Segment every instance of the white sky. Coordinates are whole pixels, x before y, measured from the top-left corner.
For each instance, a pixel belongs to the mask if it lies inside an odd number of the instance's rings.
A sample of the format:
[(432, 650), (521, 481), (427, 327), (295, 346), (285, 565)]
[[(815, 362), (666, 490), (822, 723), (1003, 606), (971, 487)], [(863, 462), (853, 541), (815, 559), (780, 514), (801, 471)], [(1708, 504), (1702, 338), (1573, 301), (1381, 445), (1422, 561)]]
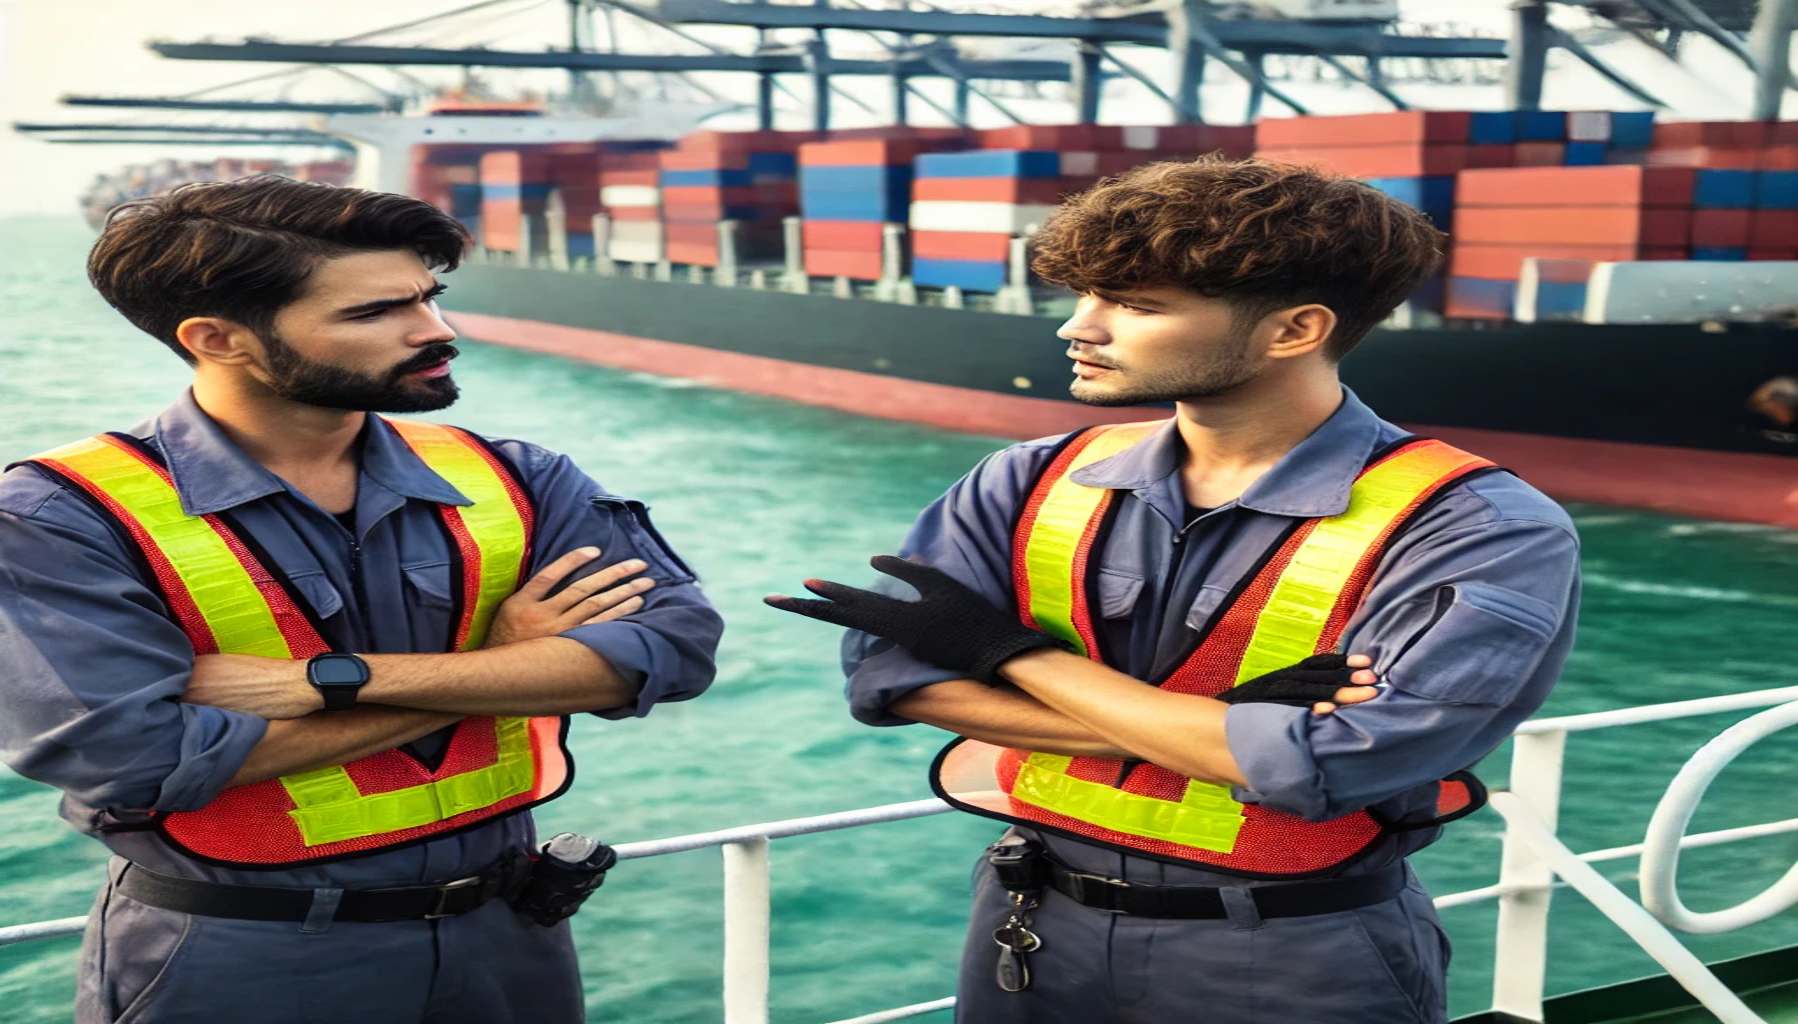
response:
[[(241, 156), (263, 155), (249, 148), (52, 145), (9, 131), (13, 121), (298, 124), (300, 115), (210, 115), (60, 106), (62, 93), (173, 95), (267, 72), (270, 64), (162, 60), (145, 47), (146, 40), (257, 37), (297, 41), (329, 41), (462, 5), (456, 0), (307, 0), (297, 3), (228, 0), (0, 0), (0, 215), (75, 212), (74, 198), (96, 173), (165, 156), (199, 160), (223, 152)], [(1690, 74), (1635, 43), (1619, 42), (1601, 47), (1604, 54), (1690, 117), (1746, 117), (1748, 74), (1707, 41), (1695, 39), (1688, 63), (1703, 73)], [(440, 26), (413, 30), (382, 41), (542, 49), (566, 37), (562, 0), (522, 0), (496, 10), (499, 20), (482, 11)], [(1564, 54), (1555, 53), (1546, 107), (1634, 109), (1635, 105)], [(1408, 21), (1459, 23), (1501, 36), (1507, 23), (1506, 0), (1401, 0)], [(1398, 87), (1412, 102), (1427, 108), (1492, 109), (1503, 100), (1497, 87), (1412, 86)], [(1107, 86), (1105, 121), (1135, 123), (1166, 122), (1166, 111), (1135, 82), (1117, 81)], [(1292, 89), (1321, 113), (1386, 109), (1367, 90), (1295, 85)], [(1238, 121), (1245, 89), (1213, 61), (1205, 98), (1217, 121)], [(293, 99), (365, 99), (366, 92), (327, 71), (313, 71), (290, 88)], [(1012, 99), (1007, 102), (1027, 120), (1067, 121), (1067, 104), (1057, 99)], [(488, 79), (500, 87), (542, 89), (563, 81), (557, 73), (493, 71)], [(620, 34), (626, 48), (692, 51), (648, 29), (628, 28)], [(878, 110), (885, 105), (886, 85), (879, 80), (840, 79)], [(1118, 52), (1150, 74), (1158, 74), (1166, 56), (1160, 51), (1120, 47)], [(966, 0), (965, 7), (1039, 9), (1055, 0)], [(838, 100), (838, 120), (844, 127), (885, 121)], [(747, 30), (703, 29), (698, 32), (726, 45), (748, 48)], [(745, 76), (703, 76), (716, 89), (739, 97), (747, 93)], [(228, 91), (235, 98), (274, 98), (282, 86), (272, 83)], [(432, 82), (453, 82), (455, 69), (412, 69)], [(1003, 116), (976, 103), (976, 121), (1003, 125)], [(914, 103), (914, 122), (928, 124), (935, 115)], [(796, 128), (804, 116), (792, 100), (783, 100)], [(391, 81), (388, 71), (358, 67), (370, 79)], [(1556, 16), (1574, 27), (1584, 23), (1578, 11)], [(1268, 115), (1285, 114), (1279, 103), (1267, 103)], [(727, 118), (716, 127), (745, 127)]]

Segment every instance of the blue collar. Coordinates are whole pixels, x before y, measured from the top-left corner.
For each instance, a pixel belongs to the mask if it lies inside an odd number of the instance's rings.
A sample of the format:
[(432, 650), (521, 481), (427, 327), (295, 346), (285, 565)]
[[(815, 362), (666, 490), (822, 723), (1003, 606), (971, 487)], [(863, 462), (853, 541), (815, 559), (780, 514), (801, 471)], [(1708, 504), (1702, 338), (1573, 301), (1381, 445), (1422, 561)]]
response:
[[(1383, 422), (1345, 386), (1342, 404), (1322, 425), (1285, 455), (1238, 499), (1235, 505), (1264, 513), (1310, 519), (1336, 515), (1347, 510), (1351, 488), (1378, 444)], [(1184, 451), (1175, 420), (1170, 420), (1146, 440), (1117, 455), (1086, 466), (1071, 475), (1074, 482), (1090, 486), (1133, 491), (1173, 519), (1178, 519), (1185, 500), (1180, 494), (1178, 475)]]
[[(199, 408), (190, 391), (152, 422), (153, 440), (166, 460), (185, 513), (196, 516), (224, 511), (273, 494), (291, 490), (288, 484), (249, 456), (229, 438), (217, 422)], [(396, 494), (438, 504), (469, 505), (473, 502), (428, 467), (380, 417), (371, 415), (359, 439), (361, 474)]]

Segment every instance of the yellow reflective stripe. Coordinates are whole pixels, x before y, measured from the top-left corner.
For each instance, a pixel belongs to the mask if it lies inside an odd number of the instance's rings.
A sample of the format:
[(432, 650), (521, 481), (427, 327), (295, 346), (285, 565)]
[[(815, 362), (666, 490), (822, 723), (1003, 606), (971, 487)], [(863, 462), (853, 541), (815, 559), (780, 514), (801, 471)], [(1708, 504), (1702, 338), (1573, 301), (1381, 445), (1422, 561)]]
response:
[(1445, 467), (1439, 454), (1423, 449), (1395, 456), (1363, 473), (1352, 486), (1346, 511), (1318, 521), (1280, 576), (1257, 623), (1236, 677), (1237, 684), (1313, 656), (1334, 605), (1346, 588), (1355, 568), (1397, 518), (1443, 474)]
[(136, 456), (105, 440), (94, 438), (72, 444), (37, 458), (62, 463), (101, 489), (139, 523), (179, 577), (216, 640), (219, 652), (278, 658), (292, 658), (290, 648), (266, 600), (239, 559), (209, 522), (183, 511), (177, 489)]
[(1227, 788), (1190, 779), (1180, 803), (1128, 792), (1102, 783), (1077, 779), (1067, 773), (1071, 757), (1035, 752), (1021, 766), (1010, 797), (1038, 807), (1123, 834), (1158, 839), (1226, 854), (1233, 850), (1244, 821), (1242, 805), (1230, 799)]
[(442, 821), (459, 814), (484, 808), (530, 790), (535, 781), (535, 764), (530, 739), (528, 718), (496, 718), (498, 756), (492, 765), (412, 787), (371, 795), (362, 795), (342, 765), (282, 778), (281, 783), (297, 806), (289, 812), (308, 847), (398, 831)]
[(463, 650), (479, 649), (499, 605), (517, 589), (526, 556), (527, 530), (505, 482), (471, 440), (464, 439), (454, 428), (416, 421), (387, 420), (427, 466), (473, 502), (471, 506), (453, 507), (447, 511), (460, 517), (481, 553), (478, 590), (469, 634), (462, 646)]
[(1024, 562), (1029, 582), (1029, 614), (1040, 630), (1072, 644), (1083, 657), (1089, 653), (1073, 621), (1073, 596), (1085, 581), (1074, 579), (1075, 554), (1087, 528), (1107, 493), (1106, 489), (1076, 483), (1070, 478), (1077, 470), (1125, 451), (1146, 435), (1139, 429), (1113, 427), (1105, 430), (1080, 451), (1057, 480), (1053, 482), (1038, 510), (1025, 544)]

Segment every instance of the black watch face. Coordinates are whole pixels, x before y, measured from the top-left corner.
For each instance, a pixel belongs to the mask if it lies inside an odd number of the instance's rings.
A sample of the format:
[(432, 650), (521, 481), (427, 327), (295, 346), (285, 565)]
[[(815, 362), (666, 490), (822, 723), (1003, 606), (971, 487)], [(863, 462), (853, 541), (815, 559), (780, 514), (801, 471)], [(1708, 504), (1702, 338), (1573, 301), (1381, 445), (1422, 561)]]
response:
[(364, 669), (357, 661), (347, 657), (329, 657), (315, 660), (310, 667), (313, 679), (317, 685), (349, 685), (360, 684), (366, 681)]

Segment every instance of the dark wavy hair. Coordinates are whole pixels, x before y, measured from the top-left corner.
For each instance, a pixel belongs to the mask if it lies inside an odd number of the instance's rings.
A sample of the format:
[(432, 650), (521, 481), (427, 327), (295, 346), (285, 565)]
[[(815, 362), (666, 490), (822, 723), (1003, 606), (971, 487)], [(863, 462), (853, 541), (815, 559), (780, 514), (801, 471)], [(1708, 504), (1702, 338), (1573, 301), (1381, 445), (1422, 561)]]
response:
[(195, 362), (174, 334), (182, 321), (199, 315), (236, 320), (266, 339), (279, 310), (297, 299), (319, 262), (355, 253), (397, 250), (414, 250), (432, 270), (454, 270), (470, 242), (460, 223), (427, 202), (400, 195), (262, 175), (235, 181), (187, 184), (161, 195), (126, 202), (112, 211), (88, 258), (88, 278), (101, 295), (131, 323), (160, 340), (188, 362)]
[(1276, 310), (1313, 302), (1330, 308), (1339, 319), (1325, 352), (1339, 360), (1441, 266), (1446, 238), (1422, 212), (1361, 182), (1275, 161), (1207, 158), (1191, 162), (1148, 164), (1103, 182), (1066, 202), (1034, 237), (1033, 269), (1042, 278), (1085, 295), (1170, 285), (1227, 301), (1238, 323), (1251, 323)]

